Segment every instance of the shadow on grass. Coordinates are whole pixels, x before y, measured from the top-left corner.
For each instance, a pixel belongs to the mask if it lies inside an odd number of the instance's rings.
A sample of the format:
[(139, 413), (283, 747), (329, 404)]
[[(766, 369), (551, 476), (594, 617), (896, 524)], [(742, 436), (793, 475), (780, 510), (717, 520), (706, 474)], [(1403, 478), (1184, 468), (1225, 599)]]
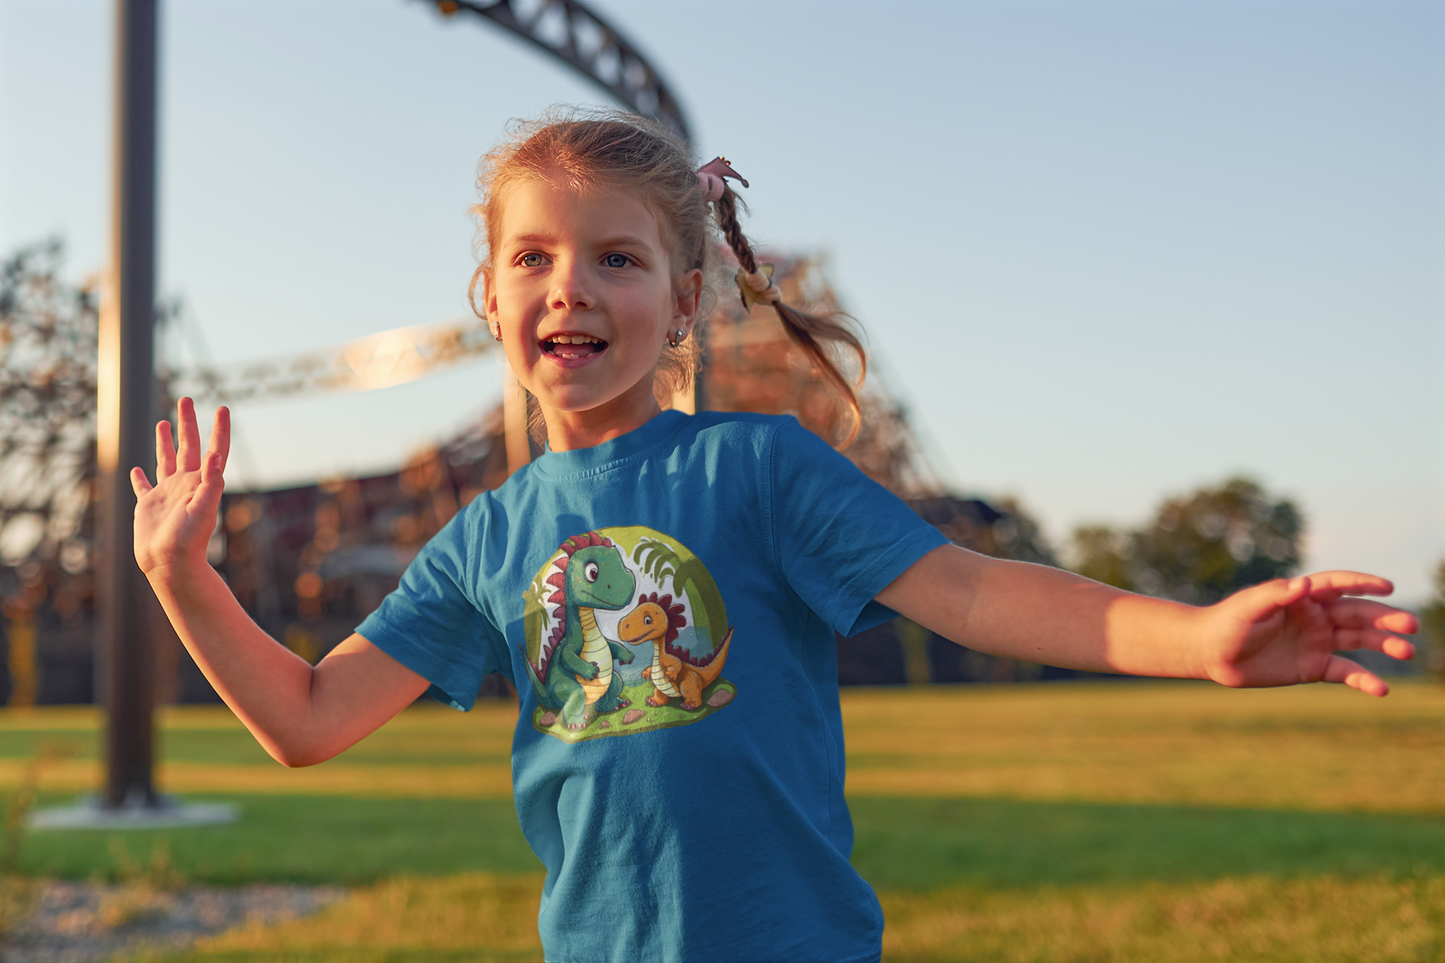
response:
[(1094, 883), (1187, 882), (1250, 875), (1293, 877), (1324, 874), (1345, 876), (1384, 875), (1421, 876), (1445, 869), (1445, 817), (1366, 813), (1342, 814), (1194, 807), (1037, 802), (1002, 799), (939, 799), (860, 797), (849, 800), (856, 831), (853, 864), (875, 888), (918, 893), (954, 885), (1011, 888)]
[[(124, 875), (126, 861), (145, 861), (159, 847), (168, 847), (171, 866), (178, 875), (191, 882), (226, 885), (260, 882), (286, 882), (360, 885), (401, 874), (440, 876), (463, 872), (534, 873), (542, 868), (524, 841), (511, 800), (365, 799), (317, 796), (239, 796), (240, 820), (232, 825), (127, 832), (40, 830), (27, 833), (20, 855), (18, 870), (27, 876), (114, 880)], [(48, 798), (41, 805), (72, 801), (68, 798)]]

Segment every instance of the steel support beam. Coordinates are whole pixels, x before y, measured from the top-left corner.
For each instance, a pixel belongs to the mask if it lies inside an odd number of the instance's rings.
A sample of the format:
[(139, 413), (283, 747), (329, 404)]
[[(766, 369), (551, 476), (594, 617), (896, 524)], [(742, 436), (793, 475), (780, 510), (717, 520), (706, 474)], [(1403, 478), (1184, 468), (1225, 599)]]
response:
[(98, 387), (98, 460), (102, 502), (100, 515), (98, 693), (107, 710), (105, 745), (106, 779), (101, 805), (109, 809), (157, 804), (153, 784), (154, 639), (148, 619), (150, 589), (134, 560), (132, 530), (135, 499), (127, 476), (131, 466), (149, 466), (153, 460), (155, 226), (158, 0), (117, 0), (113, 202), (109, 286), (100, 317)]

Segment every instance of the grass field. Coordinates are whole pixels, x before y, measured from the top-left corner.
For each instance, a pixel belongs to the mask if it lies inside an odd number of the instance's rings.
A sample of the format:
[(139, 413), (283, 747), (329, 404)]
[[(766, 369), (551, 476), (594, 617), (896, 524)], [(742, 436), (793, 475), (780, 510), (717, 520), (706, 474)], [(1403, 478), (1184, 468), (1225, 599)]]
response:
[[(1445, 688), (1406, 683), (1383, 701), (1330, 687), (1240, 692), (1199, 684), (1124, 682), (844, 691), (850, 753), (848, 790), (857, 830), (854, 862), (880, 893), (886, 913), (885, 958), (897, 960), (1445, 960)], [(29, 875), (121, 877), (160, 855), (182, 879), (225, 884), (264, 881), (340, 882), (355, 887), (350, 898), (311, 919), (268, 930), (242, 929), (207, 940), (186, 957), (208, 960), (525, 960), (539, 957), (534, 928), (540, 871), (519, 833), (509, 796), (508, 746), (515, 709), (493, 704), (467, 716), (438, 708), (415, 708), (344, 756), (311, 770), (288, 771), (272, 763), (228, 715), (209, 709), (172, 709), (162, 715), (160, 787), (189, 799), (226, 799), (240, 804), (244, 818), (231, 827), (132, 833), (32, 832), (24, 841), (18, 864)], [(64, 801), (99, 784), (95, 712), (66, 709), (0, 714), (0, 786), (16, 786), (28, 759), (62, 753), (41, 775), (42, 803)]]

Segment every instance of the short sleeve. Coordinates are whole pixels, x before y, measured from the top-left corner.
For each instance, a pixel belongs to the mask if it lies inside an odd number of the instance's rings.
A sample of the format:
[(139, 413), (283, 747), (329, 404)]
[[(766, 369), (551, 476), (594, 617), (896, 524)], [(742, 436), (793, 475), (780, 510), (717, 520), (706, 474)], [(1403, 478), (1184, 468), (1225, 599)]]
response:
[(512, 673), (503, 636), (486, 616), (475, 595), (476, 577), (470, 547), (478, 541), (477, 535), (484, 524), (482, 498), (457, 515), (427, 543), (405, 571), (399, 585), (355, 631), (433, 684), (427, 695), (460, 709), (471, 709), (483, 678), (490, 673)]
[(903, 501), (863, 473), (847, 459), (791, 418), (774, 433), (770, 454), (771, 496), (769, 501), (776, 565), (798, 596), (840, 634), (850, 636), (897, 615), (872, 599), (921, 557), (949, 540), (917, 515)]

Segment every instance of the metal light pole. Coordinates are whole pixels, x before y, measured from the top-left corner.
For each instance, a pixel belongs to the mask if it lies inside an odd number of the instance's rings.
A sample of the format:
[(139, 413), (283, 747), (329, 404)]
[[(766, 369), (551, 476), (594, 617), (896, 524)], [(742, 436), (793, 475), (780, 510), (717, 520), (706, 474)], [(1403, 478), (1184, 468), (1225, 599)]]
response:
[(154, 391), (155, 177), (157, 94), (157, 0), (117, 0), (115, 140), (109, 291), (100, 317), (98, 387), (98, 462), (101, 490), (101, 553), (98, 565), (100, 616), (98, 644), (99, 692), (108, 711), (105, 745), (106, 783), (101, 803), (106, 810), (156, 806), (153, 780), (154, 641), (148, 616), (149, 587), (134, 560), (132, 530), (135, 499), (127, 476), (132, 466), (148, 466), (153, 456), (151, 433)]

